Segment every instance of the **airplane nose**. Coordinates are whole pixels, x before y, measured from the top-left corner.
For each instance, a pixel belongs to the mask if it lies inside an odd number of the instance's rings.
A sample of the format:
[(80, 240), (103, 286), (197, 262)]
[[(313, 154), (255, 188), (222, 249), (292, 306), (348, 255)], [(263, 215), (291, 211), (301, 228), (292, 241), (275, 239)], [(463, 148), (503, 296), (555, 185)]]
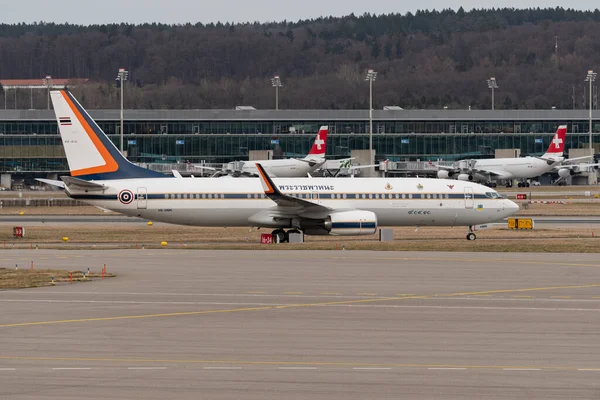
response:
[(520, 209), (520, 206), (516, 203), (511, 200), (507, 199), (505, 199), (505, 205), (504, 207), (506, 211), (510, 212), (509, 216), (510, 215), (513, 215), (517, 213)]

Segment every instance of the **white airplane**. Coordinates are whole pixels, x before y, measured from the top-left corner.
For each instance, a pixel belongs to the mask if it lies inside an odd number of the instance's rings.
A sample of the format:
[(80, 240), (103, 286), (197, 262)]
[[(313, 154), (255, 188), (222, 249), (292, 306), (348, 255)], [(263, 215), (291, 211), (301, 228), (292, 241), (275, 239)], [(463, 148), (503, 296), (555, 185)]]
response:
[(272, 177), (306, 177), (322, 166), (326, 161), (325, 156), (328, 131), (328, 126), (321, 126), (313, 144), (307, 156), (301, 159), (296, 158), (286, 159), (266, 160), (244, 161), (229, 163), (227, 168), (223, 171), (208, 167), (202, 166), (200, 168), (211, 170), (216, 172), (215, 176), (219, 175), (234, 176), (258, 176), (259, 174), (256, 165), (258, 162)]
[(61, 177), (61, 181), (38, 179), (43, 182), (64, 188), (69, 197), (126, 215), (174, 224), (223, 227), (236, 226), (273, 228), (273, 234), (280, 241), (286, 241), (289, 232), (303, 232), (308, 235), (372, 235), (382, 226), (469, 226), (467, 240), (475, 240), (474, 231), (480, 225), (503, 219), (516, 213), (520, 207), (491, 189), (475, 183), (449, 180), (414, 178), (290, 178), (273, 180), (262, 166), (258, 163), (259, 178), (236, 179), (171, 177), (133, 165), (124, 157), (77, 101), (69, 91), (51, 91), (51, 96), (71, 175)]
[[(506, 181), (507, 187), (512, 186), (512, 180), (517, 179), (524, 180), (537, 177), (552, 170), (552, 169), (560, 164), (565, 160), (563, 156), (567, 126), (563, 125), (559, 126), (545, 154), (540, 157), (535, 157), (531, 156), (516, 158), (493, 158), (487, 159), (465, 160), (459, 161), (456, 166), (438, 166), (438, 171), (437, 176), (442, 179), (450, 178), (456, 175), (458, 180), (466, 181), (481, 180), (488, 182), (499, 180)], [(519, 182), (518, 187), (529, 187), (529, 182)], [(569, 159), (570, 162), (581, 158)], [(495, 186), (495, 182), (491, 185)]]

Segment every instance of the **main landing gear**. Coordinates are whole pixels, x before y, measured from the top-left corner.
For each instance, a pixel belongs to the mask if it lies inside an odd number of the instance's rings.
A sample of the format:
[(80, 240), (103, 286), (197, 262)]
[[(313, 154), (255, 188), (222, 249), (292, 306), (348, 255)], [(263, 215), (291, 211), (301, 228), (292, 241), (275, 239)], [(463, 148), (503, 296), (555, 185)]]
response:
[(282, 229), (277, 229), (272, 231), (273, 241), (276, 243), (289, 243), (289, 234), (292, 233), (302, 233), (297, 229), (292, 229), (287, 231), (287, 232)]

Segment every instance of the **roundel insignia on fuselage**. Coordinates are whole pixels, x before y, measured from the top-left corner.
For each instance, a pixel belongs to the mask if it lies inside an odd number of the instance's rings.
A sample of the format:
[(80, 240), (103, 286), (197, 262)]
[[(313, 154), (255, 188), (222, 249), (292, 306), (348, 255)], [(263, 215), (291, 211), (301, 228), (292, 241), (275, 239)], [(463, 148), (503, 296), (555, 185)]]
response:
[(134, 196), (132, 192), (129, 190), (123, 190), (119, 193), (118, 197), (119, 201), (124, 204), (129, 204), (134, 200)]

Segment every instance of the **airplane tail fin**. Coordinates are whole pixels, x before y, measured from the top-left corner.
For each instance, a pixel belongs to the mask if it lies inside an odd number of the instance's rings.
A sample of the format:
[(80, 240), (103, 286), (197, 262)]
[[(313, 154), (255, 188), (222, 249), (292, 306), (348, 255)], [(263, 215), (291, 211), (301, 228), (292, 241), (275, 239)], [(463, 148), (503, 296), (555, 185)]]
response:
[(564, 152), (564, 148), (566, 139), (567, 125), (562, 125), (558, 127), (558, 128), (546, 152), (542, 157), (545, 158), (551, 158), (562, 157)]
[(62, 90), (58, 91), (51, 91), (51, 97), (71, 175), (80, 179), (89, 180), (122, 179), (137, 178), (166, 177), (166, 175), (139, 167), (133, 164), (126, 159), (69, 91)]
[(328, 126), (321, 126), (313, 144), (310, 150), (306, 159), (317, 157), (324, 157), (326, 152), (326, 146), (328, 131)]

